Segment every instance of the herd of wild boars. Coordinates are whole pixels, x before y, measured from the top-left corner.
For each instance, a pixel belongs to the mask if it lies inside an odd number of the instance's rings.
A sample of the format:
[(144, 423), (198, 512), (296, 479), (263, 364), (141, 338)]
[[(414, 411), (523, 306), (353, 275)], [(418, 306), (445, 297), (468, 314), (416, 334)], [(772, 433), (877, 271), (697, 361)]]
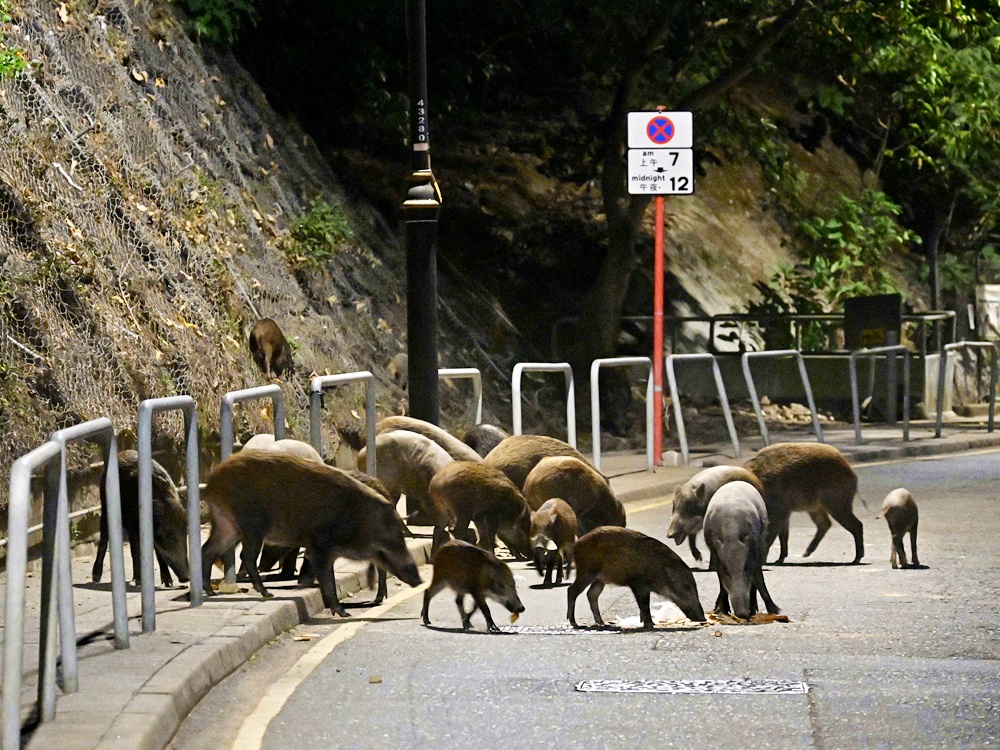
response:
[[(576, 628), (575, 602), (585, 588), (596, 625), (603, 625), (598, 599), (606, 584), (627, 586), (635, 596), (644, 628), (653, 627), (649, 596), (654, 593), (673, 602), (691, 621), (706, 620), (691, 568), (663, 542), (626, 526), (625, 511), (606, 478), (577, 450), (555, 438), (527, 435), (502, 437), (484, 457), (436, 426), (409, 417), (391, 417), (377, 424), (378, 477), (333, 468), (309, 444), (260, 434), (212, 470), (202, 496), (211, 512), (211, 533), (202, 548), (204, 587), (209, 594), (212, 563), (239, 544), (245, 573), (261, 596), (270, 596), (260, 575), (283, 556), (292, 576), (298, 547), (306, 550), (301, 584), (318, 580), (325, 605), (335, 614), (348, 616), (338, 597), (332, 564), (339, 557), (370, 562), (369, 582), (379, 570), (378, 603), (385, 598), (387, 571), (413, 587), (422, 581), (405, 539), (412, 534), (395, 508), (402, 494), (414, 500), (433, 525), (433, 578), (424, 598), (423, 619), (427, 624), (430, 600), (445, 586), (454, 589), (463, 627), (469, 629), (474, 611), (479, 608), (491, 631), (496, 628), (486, 602), (493, 598), (516, 616), (523, 610), (510, 567), (494, 555), (498, 538), (517, 559), (532, 561), (546, 588), (560, 585), (576, 571), (567, 591), (567, 619)], [(858, 484), (856, 474), (836, 448), (814, 442), (766, 447), (741, 467), (708, 468), (674, 489), (673, 514), (665, 536), (679, 545), (688, 539), (694, 559), (702, 560), (693, 538), (702, 530), (719, 586), (714, 611), (747, 619), (758, 612), (758, 596), (769, 614), (779, 613), (763, 577), (767, 552), (776, 537), (782, 541), (778, 564), (786, 558), (788, 521), (792, 511), (808, 512), (818, 528), (805, 553), (813, 553), (834, 518), (855, 537), (855, 564), (864, 556), (862, 524), (851, 509)], [(187, 576), (184, 510), (167, 473), (154, 463), (154, 525), (162, 578), (169, 586), (171, 566), (182, 580)], [(908, 565), (901, 537), (910, 532), (912, 565), (919, 565), (916, 550), (917, 503), (901, 488), (887, 495), (882, 509), (892, 535), (891, 566)], [(123, 513), (128, 528), (137, 497), (135, 452), (120, 454)], [(107, 537), (104, 533), (93, 576), (99, 580)], [(139, 541), (128, 531), (135, 557)], [(467, 595), (475, 601), (472, 611), (464, 608)], [(365, 468), (365, 450), (359, 451), (359, 467)]]

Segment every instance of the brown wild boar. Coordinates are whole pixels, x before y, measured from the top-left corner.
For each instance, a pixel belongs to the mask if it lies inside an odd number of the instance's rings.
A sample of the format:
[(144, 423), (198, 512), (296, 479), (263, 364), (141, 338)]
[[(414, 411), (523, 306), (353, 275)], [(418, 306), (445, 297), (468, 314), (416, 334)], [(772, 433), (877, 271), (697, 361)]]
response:
[(292, 354), (291, 349), (280, 328), (274, 320), (267, 318), (257, 321), (254, 325), (249, 336), (249, 347), (253, 360), (264, 375), (269, 378), (279, 378), (292, 368)]
[(897, 569), (897, 559), (903, 568), (907, 568), (907, 559), (903, 544), (903, 537), (906, 533), (910, 533), (911, 561), (913, 566), (920, 566), (917, 554), (917, 542), (918, 510), (916, 502), (910, 493), (902, 487), (889, 492), (882, 503), (881, 515), (887, 520), (892, 540), (890, 562), (893, 569)]
[[(500, 632), (493, 620), (486, 599), (490, 598), (500, 603), (512, 613), (512, 622), (525, 609), (517, 594), (515, 581), (512, 573), (507, 565), (497, 560), (491, 552), (459, 540), (452, 540), (442, 545), (432, 558), (433, 568), (432, 581), (425, 592), (421, 616), (424, 625), (430, 625), (429, 608), (431, 599), (447, 585), (457, 592), (456, 603), (460, 612), (464, 631), (471, 628), (471, 617), (477, 607), (484, 616), (489, 632)], [(466, 613), (464, 606), (465, 595), (472, 595), (474, 602), (473, 608)]]
[(498, 427), (488, 424), (480, 424), (472, 427), (467, 430), (462, 437), (462, 441), (473, 449), (481, 456), (485, 457), (491, 450), (510, 435)]
[(478, 462), (454, 461), (441, 468), (431, 480), (428, 490), (435, 516), (434, 549), (442, 545), (447, 537), (446, 527), (451, 526), (457, 538), (464, 538), (470, 523), (475, 524), (480, 547), (493, 553), (496, 537), (500, 536), (512, 553), (526, 560), (530, 554), (530, 510), (518, 489), (498, 470)]
[(524, 484), (524, 494), (530, 508), (536, 510), (547, 500), (554, 497), (561, 498), (570, 505), (576, 516), (579, 528), (579, 534), (583, 535), (600, 526), (626, 526), (625, 510), (615, 496), (607, 480), (589, 464), (569, 456), (552, 456), (542, 458), (528, 475)]
[(701, 531), (705, 512), (709, 502), (716, 491), (726, 483), (734, 481), (744, 481), (753, 485), (762, 493), (763, 489), (758, 479), (745, 468), (733, 466), (715, 466), (703, 470), (686, 482), (674, 488), (672, 517), (667, 535), (679, 546), (688, 538), (691, 553), (696, 561), (702, 561), (702, 555), (696, 545), (696, 536)]
[[(154, 459), (151, 464), (152, 482), (153, 537), (155, 556), (159, 564), (161, 583), (170, 588), (173, 584), (171, 567), (181, 582), (188, 582), (190, 574), (187, 543), (187, 512), (179, 499), (177, 490), (167, 471)], [(119, 473), (119, 487), (123, 530), (129, 543), (134, 579), (137, 584), (141, 582), (139, 515), (138, 454), (133, 449), (118, 453)], [(100, 485), (101, 509), (100, 536), (92, 572), (92, 581), (101, 581), (104, 560), (109, 540), (106, 506), (105, 479), (102, 474)]]
[(598, 626), (605, 625), (599, 610), (598, 599), (606, 584), (628, 586), (636, 598), (644, 628), (653, 629), (653, 622), (650, 607), (650, 595), (654, 592), (672, 601), (691, 621), (704, 621), (705, 617), (692, 572), (679, 556), (661, 542), (640, 532), (619, 527), (600, 527), (578, 539), (574, 551), (576, 578), (568, 589), (568, 619), (573, 628), (578, 627), (575, 617), (575, 602), (580, 593), (590, 585), (587, 595), (595, 621)]
[(564, 573), (568, 577), (571, 568), (577, 531), (577, 520), (572, 508), (561, 498), (553, 498), (544, 502), (539, 509), (531, 513), (531, 543), (534, 555), (534, 563), (539, 574), (544, 576), (543, 585), (547, 586), (551, 585), (552, 570), (556, 570), (555, 584), (559, 585), (562, 581)]
[(584, 455), (567, 443), (551, 437), (538, 435), (515, 435), (505, 439), (489, 452), (483, 460), (486, 464), (503, 471), (519, 490), (523, 490), (527, 476), (541, 459), (551, 456), (571, 456), (591, 465)]
[[(853, 499), (857, 491), (857, 476), (841, 453), (834, 447), (818, 443), (787, 443), (765, 447), (753, 458), (746, 462), (743, 466), (757, 476), (764, 489), (763, 495), (768, 514), (769, 524), (767, 543), (768, 550), (778, 533), (787, 526), (792, 511), (808, 511), (818, 529), (803, 555), (808, 557), (816, 548), (831, 525), (830, 515), (853, 535), (855, 544), (855, 565), (864, 557), (863, 524), (853, 513)], [(777, 563), (783, 562), (787, 555), (787, 544), (781, 550)]]
[(395, 430), (404, 430), (422, 435), (438, 444), (454, 459), (478, 462), (482, 460), (478, 453), (460, 440), (443, 429), (429, 422), (411, 417), (400, 416), (385, 417), (376, 424), (377, 433), (383, 433)]
[(368, 561), (390, 572), (413, 587), (421, 583), (418, 571), (404, 539), (404, 525), (392, 505), (377, 493), (340, 470), (294, 456), (264, 451), (239, 452), (221, 462), (211, 473), (203, 496), (211, 512), (212, 522), (211, 534), (202, 549), (205, 593), (210, 593), (211, 562), (239, 542), (243, 544), (241, 557), (255, 589), (263, 596), (270, 596), (261, 580), (256, 561), (264, 541), (285, 546), (303, 546), (317, 576), (325, 605), (338, 615), (348, 616), (338, 599), (333, 566), (337, 557)]

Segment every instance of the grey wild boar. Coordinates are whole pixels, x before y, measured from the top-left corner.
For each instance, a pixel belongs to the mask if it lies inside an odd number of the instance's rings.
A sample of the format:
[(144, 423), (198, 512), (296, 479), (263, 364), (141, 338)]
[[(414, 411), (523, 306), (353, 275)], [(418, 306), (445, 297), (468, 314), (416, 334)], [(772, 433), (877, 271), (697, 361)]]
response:
[(705, 539), (715, 563), (720, 585), (720, 591), (715, 607), (716, 613), (730, 613), (730, 601), (733, 613), (738, 617), (748, 619), (757, 612), (757, 592), (761, 594), (768, 612), (775, 615), (780, 611), (771, 598), (764, 580), (763, 569), (768, 521), (767, 512), (758, 488), (745, 481), (732, 481), (720, 487), (709, 502), (704, 518)]
[(702, 556), (696, 544), (696, 536), (701, 531), (705, 512), (712, 497), (721, 486), (733, 481), (742, 481), (750, 483), (762, 493), (763, 489), (758, 479), (750, 472), (742, 467), (730, 466), (717, 466), (703, 470), (686, 482), (675, 487), (673, 494), (673, 511), (667, 535), (678, 545), (688, 540), (691, 553), (695, 560), (701, 562)]
[(911, 559), (912, 565), (916, 566), (920, 565), (917, 554), (917, 542), (918, 510), (916, 502), (910, 493), (902, 487), (889, 492), (883, 502), (881, 513), (888, 523), (892, 541), (892, 546), (890, 560), (892, 568), (897, 569), (897, 558), (902, 567), (907, 567), (907, 559), (903, 544), (903, 537), (906, 533), (910, 533)]
[(575, 617), (575, 602), (580, 593), (589, 586), (587, 594), (596, 625), (603, 626), (604, 622), (600, 613), (598, 599), (606, 584), (626, 586), (632, 590), (638, 604), (644, 629), (653, 629), (653, 622), (650, 607), (650, 595), (654, 592), (672, 601), (692, 621), (704, 621), (705, 617), (692, 572), (679, 556), (663, 543), (640, 532), (619, 527), (600, 527), (577, 540), (574, 550), (576, 577), (568, 589), (568, 620), (573, 627), (578, 627)]
[[(398, 502), (401, 495), (406, 494), (408, 509), (412, 514), (422, 510), (430, 516), (432, 510), (428, 493), (429, 484), (437, 471), (453, 460), (446, 450), (426, 436), (405, 430), (393, 430), (376, 436), (377, 478), (387, 489), (393, 502)], [(367, 470), (367, 448), (362, 448), (358, 455), (358, 466), (361, 471)]]
[(592, 466), (583, 454), (568, 444), (560, 440), (546, 436), (534, 435), (515, 435), (504, 439), (482, 460), (488, 465), (503, 471), (522, 492), (528, 475), (541, 459), (551, 456), (572, 456)]
[[(451, 587), (457, 594), (456, 601), (462, 620), (463, 630), (471, 629), (471, 617), (477, 608), (483, 613), (489, 632), (500, 632), (493, 620), (486, 599), (492, 599), (500, 603), (512, 613), (511, 622), (516, 621), (518, 615), (525, 609), (518, 596), (514, 577), (509, 567), (496, 559), (491, 552), (460, 540), (451, 540), (440, 547), (433, 556), (433, 578), (424, 595), (421, 617), (424, 625), (430, 625), (429, 608), (431, 599), (445, 587)], [(471, 595), (475, 605), (467, 612), (464, 607), (465, 595)]]
[(422, 435), (438, 444), (454, 459), (478, 462), (482, 460), (481, 456), (474, 450), (457, 438), (438, 426), (426, 421), (406, 416), (385, 417), (376, 424), (377, 433), (383, 433), (395, 430), (404, 430)]
[[(177, 489), (167, 471), (154, 459), (151, 466), (152, 483), (153, 539), (155, 556), (158, 562), (162, 584), (167, 587), (173, 586), (171, 569), (175, 572), (180, 582), (188, 582), (190, 574), (187, 541), (187, 512), (179, 499)], [(132, 449), (118, 453), (120, 498), (123, 530), (129, 543), (134, 579), (137, 584), (141, 582), (139, 516), (138, 453)], [(105, 479), (102, 475), (100, 486), (101, 508), (100, 536), (92, 572), (92, 581), (100, 582), (109, 539), (106, 508)]]
[[(767, 542), (768, 549), (780, 531), (787, 526), (792, 511), (807, 511), (817, 525), (817, 530), (803, 556), (811, 555), (830, 527), (830, 516), (851, 533), (855, 543), (855, 565), (864, 557), (863, 524), (853, 513), (853, 499), (857, 491), (857, 476), (841, 453), (832, 446), (816, 443), (787, 443), (765, 447), (756, 456), (745, 463), (744, 467), (757, 476), (764, 488), (763, 497), (768, 512), (769, 526)], [(783, 562), (787, 556), (787, 543), (781, 549), (777, 563)]]
[(501, 442), (510, 435), (498, 427), (490, 424), (480, 424), (472, 427), (467, 430), (462, 437), (462, 441), (476, 451), (479, 455), (484, 457)]
[(626, 526), (625, 510), (615, 496), (607, 480), (588, 463), (569, 456), (552, 456), (542, 458), (529, 473), (524, 484), (524, 494), (530, 508), (537, 509), (548, 499), (558, 497), (568, 503), (575, 513), (581, 536), (600, 526)]
[(368, 561), (392, 573), (411, 586), (420, 585), (420, 576), (404, 539), (404, 525), (390, 502), (368, 487), (338, 469), (294, 456), (266, 451), (246, 451), (225, 459), (211, 473), (203, 496), (211, 512), (212, 530), (203, 548), (205, 593), (210, 593), (211, 562), (242, 541), (241, 558), (255, 589), (264, 597), (271, 596), (262, 582), (256, 560), (265, 541), (288, 547), (303, 546), (317, 576), (325, 605), (337, 615), (348, 616), (337, 597), (333, 565), (337, 557)]
[(442, 545), (447, 537), (446, 529), (450, 526), (457, 538), (465, 538), (471, 522), (476, 526), (479, 546), (493, 553), (497, 535), (501, 538), (515, 556), (525, 560), (529, 558), (530, 510), (520, 492), (503, 473), (480, 462), (453, 461), (441, 468), (431, 480), (428, 491), (435, 514), (434, 550)]
[(553, 498), (544, 502), (539, 509), (531, 513), (531, 542), (534, 564), (539, 574), (544, 576), (543, 584), (547, 586), (551, 585), (553, 568), (556, 572), (555, 584), (559, 585), (562, 581), (564, 574), (568, 577), (571, 568), (577, 531), (577, 520), (572, 508), (561, 498)]
[(274, 320), (267, 318), (257, 321), (254, 325), (249, 336), (249, 347), (253, 360), (264, 375), (269, 378), (279, 378), (292, 368), (292, 354), (291, 349), (280, 328)]

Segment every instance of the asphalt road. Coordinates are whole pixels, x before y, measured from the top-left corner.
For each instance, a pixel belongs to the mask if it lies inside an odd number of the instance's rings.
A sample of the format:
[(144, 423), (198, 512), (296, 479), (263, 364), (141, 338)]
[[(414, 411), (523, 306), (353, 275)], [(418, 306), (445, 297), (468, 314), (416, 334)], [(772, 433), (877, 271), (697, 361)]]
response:
[[(789, 563), (765, 568), (770, 593), (792, 622), (556, 635), (487, 635), (479, 614), (472, 619), (479, 632), (462, 633), (453, 595), (443, 592), (431, 603), (432, 628), (420, 625), (421, 595), (412, 596), (335, 647), (294, 689), (269, 724), (262, 722), (256, 703), (318, 640), (296, 640), (306, 634), (325, 635), (343, 627), (343, 621), (321, 617), (284, 636), (206, 697), (175, 737), (174, 750), (229, 747), (245, 725), (266, 726), (262, 747), (275, 749), (501, 747), (602, 748), (720, 747), (734, 744), (773, 748), (986, 747), (1000, 744), (1000, 607), (997, 540), (1000, 536), (1000, 452), (860, 467), (860, 492), (870, 509), (857, 502), (855, 511), (865, 524), (866, 557), (854, 567), (852, 537), (836, 523), (810, 560), (800, 557), (814, 530), (806, 514), (793, 515)], [(591, 680), (777, 680), (806, 682), (806, 694), (697, 695), (584, 693), (574, 689), (578, 681)], [(891, 570), (887, 524), (875, 517), (885, 493), (901, 485), (912, 491), (920, 507), (919, 569)], [(566, 588), (539, 589), (540, 577), (524, 564), (514, 563), (520, 595), (527, 608), (517, 625), (566, 625)], [(630, 507), (629, 526), (664, 539), (670, 511), (669, 501)], [(634, 617), (638, 611), (629, 590), (608, 587), (600, 599), (605, 619)], [(702, 604), (710, 608), (718, 592), (716, 575), (695, 567)], [(592, 622), (584, 596), (576, 604), (579, 623)], [(506, 624), (507, 613), (494, 604), (494, 619)], [(685, 545), (677, 552), (692, 564)], [(363, 608), (351, 620), (365, 620)]]

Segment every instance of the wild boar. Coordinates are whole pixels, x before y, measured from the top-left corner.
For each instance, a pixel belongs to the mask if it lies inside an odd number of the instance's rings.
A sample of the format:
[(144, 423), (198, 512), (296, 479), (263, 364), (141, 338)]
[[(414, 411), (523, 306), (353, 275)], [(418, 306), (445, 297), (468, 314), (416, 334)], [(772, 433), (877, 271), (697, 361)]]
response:
[(555, 584), (559, 585), (562, 581), (564, 573), (568, 578), (571, 566), (577, 531), (577, 520), (572, 508), (561, 498), (553, 498), (544, 502), (539, 509), (531, 513), (531, 544), (533, 551), (535, 566), (539, 574), (544, 576), (543, 585), (550, 586), (553, 568), (556, 572)]
[[(744, 467), (757, 476), (764, 489), (763, 496), (769, 519), (767, 545), (768, 549), (781, 529), (787, 526), (792, 511), (807, 511), (817, 525), (817, 530), (803, 556), (810, 556), (830, 527), (830, 515), (853, 535), (855, 544), (855, 565), (864, 557), (863, 524), (853, 513), (853, 499), (857, 491), (857, 476), (842, 454), (834, 447), (818, 443), (787, 443), (765, 447), (756, 456), (745, 463)], [(787, 555), (787, 546), (781, 549), (777, 563), (783, 562)]]
[[(512, 613), (512, 622), (525, 609), (518, 596), (514, 577), (508, 566), (496, 559), (492, 552), (459, 540), (452, 540), (442, 545), (434, 555), (432, 580), (424, 595), (421, 617), (424, 625), (430, 625), (429, 608), (431, 599), (447, 585), (457, 592), (456, 603), (461, 614), (463, 630), (471, 629), (471, 617), (477, 608), (484, 615), (489, 632), (500, 632), (493, 620), (486, 599), (490, 598), (500, 603)], [(466, 613), (464, 606), (465, 595), (472, 595), (474, 602), (473, 608)]]
[(267, 318), (257, 321), (254, 325), (249, 336), (249, 347), (253, 360), (266, 378), (279, 378), (292, 368), (292, 354), (291, 349), (282, 331), (274, 320)]
[(757, 612), (757, 591), (761, 594), (768, 612), (775, 615), (780, 611), (771, 598), (764, 581), (763, 568), (768, 521), (767, 511), (758, 488), (748, 482), (737, 480), (725, 484), (715, 492), (708, 504), (704, 518), (705, 539), (715, 563), (720, 585), (720, 592), (715, 605), (715, 612), (729, 613), (731, 600), (733, 611), (737, 617), (748, 619)]
[(481, 456), (485, 457), (492, 449), (510, 435), (498, 427), (488, 424), (480, 424), (472, 427), (467, 430), (462, 437), (462, 441), (473, 449)]
[(541, 459), (552, 456), (570, 456), (592, 466), (583, 454), (565, 442), (551, 437), (538, 435), (514, 435), (505, 439), (492, 450), (483, 460), (486, 464), (503, 471), (522, 492), (528, 475)]
[(482, 460), (478, 453), (460, 440), (438, 426), (426, 421), (404, 416), (392, 416), (380, 420), (376, 426), (377, 432), (382, 433), (394, 430), (404, 430), (422, 435), (433, 441), (443, 448), (453, 459), (478, 462)]
[(881, 513), (888, 523), (892, 541), (890, 562), (893, 569), (897, 569), (897, 559), (903, 568), (907, 568), (907, 559), (903, 544), (903, 537), (906, 533), (910, 533), (911, 558), (912, 566), (920, 566), (917, 554), (917, 542), (918, 510), (916, 502), (910, 493), (902, 487), (889, 492), (883, 502)]
[[(397, 504), (401, 495), (406, 494), (408, 509), (412, 515), (420, 511), (432, 518), (433, 514), (428, 494), (428, 486), (439, 469), (454, 460), (440, 445), (425, 436), (405, 430), (394, 430), (376, 435), (377, 478), (386, 488), (392, 501)], [(365, 447), (358, 453), (358, 468), (364, 472), (367, 467), (367, 451)], [(413, 522), (412, 516), (408, 521)]]
[(654, 592), (672, 601), (691, 621), (704, 621), (705, 617), (692, 572), (679, 556), (661, 542), (640, 532), (619, 527), (600, 527), (578, 539), (574, 551), (576, 578), (568, 589), (568, 619), (573, 628), (578, 627), (575, 617), (575, 602), (580, 593), (590, 585), (587, 595), (596, 624), (603, 627), (604, 623), (600, 613), (598, 599), (606, 584), (626, 586), (632, 590), (638, 604), (644, 629), (653, 629), (653, 622), (650, 607), (650, 594)]
[(264, 541), (289, 547), (302, 546), (318, 577), (324, 603), (334, 614), (349, 616), (338, 600), (333, 566), (337, 557), (368, 561), (392, 573), (411, 586), (420, 584), (420, 576), (404, 539), (404, 525), (392, 505), (374, 491), (338, 469), (294, 456), (266, 451), (239, 452), (221, 462), (211, 473), (203, 496), (211, 512), (212, 523), (211, 534), (202, 548), (205, 592), (210, 593), (211, 562), (239, 542), (243, 544), (241, 557), (255, 589), (264, 597), (270, 596), (261, 579), (256, 561)]
[(530, 508), (537, 510), (548, 499), (558, 497), (568, 503), (575, 513), (579, 527), (579, 533), (583, 535), (600, 526), (626, 526), (625, 510), (615, 496), (607, 480), (589, 464), (569, 456), (551, 456), (540, 459), (528, 475), (524, 484), (524, 494)]

